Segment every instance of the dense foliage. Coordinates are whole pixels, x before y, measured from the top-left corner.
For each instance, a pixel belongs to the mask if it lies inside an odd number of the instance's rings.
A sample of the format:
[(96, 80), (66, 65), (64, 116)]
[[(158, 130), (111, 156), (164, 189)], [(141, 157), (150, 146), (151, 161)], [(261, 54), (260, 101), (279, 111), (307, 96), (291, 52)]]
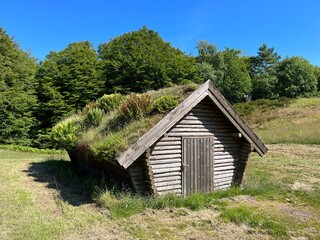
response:
[(213, 81), (218, 89), (219, 89), (230, 102), (237, 102), (244, 101), (245, 97), (250, 93), (251, 87), (251, 83), (249, 74), (247, 69), (246, 62), (244, 58), (240, 57), (241, 51), (227, 48), (223, 51), (218, 51), (215, 45), (209, 43), (205, 41), (200, 41), (197, 47), (199, 56), (197, 58), (200, 64), (201, 75)]
[(317, 80), (316, 76), (314, 72), (314, 67), (306, 60), (300, 57), (292, 57), (284, 59), (279, 65), (277, 73), (278, 79), (277, 90), (279, 91), (279, 95), (293, 98), (297, 97), (315, 95), (317, 91)]
[(10, 144), (14, 143), (17, 144), (29, 145), (31, 142), (30, 137), (32, 133), (32, 129), (37, 123), (33, 115), (33, 111), (37, 103), (34, 88), (35, 90), (35, 81), (34, 76), (36, 69), (35, 59), (31, 57), (29, 53), (22, 51), (16, 42), (6, 34), (4, 30), (0, 28), (0, 124), (0, 143)]
[(45, 60), (39, 64), (39, 69), (36, 75), (37, 85), (37, 94), (39, 101), (39, 105), (34, 114), (40, 123), (38, 129), (37, 144), (41, 146), (47, 142), (51, 127), (60, 119), (67, 114), (81, 109), (89, 102), (101, 96), (104, 91), (104, 82), (100, 79), (98, 74), (99, 70), (99, 61), (96, 52), (91, 44), (88, 41), (69, 44), (65, 49), (59, 52), (52, 52), (48, 54)]
[(164, 42), (158, 33), (144, 27), (140, 30), (128, 33), (113, 39), (110, 42), (101, 44), (98, 49), (99, 55), (102, 60), (103, 72), (102, 78), (106, 81), (107, 93), (119, 92), (123, 93), (136, 92), (143, 92), (152, 89), (157, 89), (176, 84), (180, 84), (189, 81), (201, 81), (197, 74), (197, 69), (195, 59), (186, 55), (181, 51), (171, 46), (171, 44)]
[(249, 73), (251, 78), (252, 84), (252, 99), (271, 99), (275, 98), (279, 95), (276, 90), (276, 85), (278, 81), (276, 74), (276, 67), (279, 62), (281, 57), (275, 52), (274, 53), (274, 48), (268, 48), (266, 44), (263, 44), (259, 49), (257, 56), (250, 57), (248, 66), (249, 68)]
[[(240, 50), (226, 48), (221, 51), (213, 44), (202, 40), (197, 44), (198, 53), (196, 57), (190, 56), (175, 48), (169, 43), (164, 41), (157, 32), (144, 27), (136, 31), (126, 33), (107, 42), (100, 44), (97, 52), (89, 41), (71, 43), (64, 50), (57, 52), (53, 51), (48, 54), (45, 59), (37, 64), (35, 59), (28, 53), (21, 50), (18, 44), (0, 27), (0, 144), (12, 144), (29, 145), (37, 147), (53, 147), (49, 140), (51, 131), (61, 132), (70, 130), (74, 135), (64, 141), (66, 145), (73, 141), (81, 129), (98, 126), (102, 120), (104, 114), (117, 110), (122, 111), (122, 120), (126, 122), (133, 118), (140, 117), (151, 112), (165, 113), (177, 106), (177, 93), (169, 93), (163, 92), (164, 97), (154, 103), (154, 99), (148, 99), (143, 95), (136, 96), (129, 100), (120, 94), (140, 93), (169, 86), (191, 83), (201, 83), (208, 79), (212, 80), (218, 88), (231, 103), (241, 102), (252, 99), (274, 99), (285, 97), (316, 96), (320, 90), (320, 69), (301, 57), (293, 57), (282, 60), (274, 48), (264, 44), (259, 48), (256, 56), (243, 56)], [(51, 129), (60, 119), (64, 119), (72, 114), (81, 111), (81, 121), (67, 123), (59, 128)]]

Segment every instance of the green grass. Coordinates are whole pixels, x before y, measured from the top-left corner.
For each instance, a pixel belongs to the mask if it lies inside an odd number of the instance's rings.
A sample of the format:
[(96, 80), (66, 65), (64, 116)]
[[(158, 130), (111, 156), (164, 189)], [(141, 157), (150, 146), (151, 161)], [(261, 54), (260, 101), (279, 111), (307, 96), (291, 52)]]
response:
[[(219, 191), (208, 194), (194, 194), (185, 198), (173, 195), (168, 195), (157, 198), (149, 196), (143, 197), (121, 192), (111, 187), (110, 183), (95, 179), (77, 175), (70, 167), (70, 163), (63, 154), (44, 154), (16, 151), (4, 149), (0, 150), (0, 199), (0, 239), (62, 239), (68, 236), (75, 239), (82, 233), (94, 230), (95, 226), (103, 226), (94, 231), (94, 235), (105, 234), (104, 229), (119, 229), (124, 239), (129, 238), (153, 239), (187, 238), (189, 235), (199, 239), (209, 235), (213, 238), (221, 238), (229, 228), (239, 233), (245, 224), (255, 234), (276, 238), (304, 237), (312, 239), (320, 238), (320, 191), (319, 187), (320, 179), (320, 145), (269, 145), (270, 151), (263, 159), (254, 154), (248, 165), (243, 188), (234, 188), (224, 191)], [(242, 232), (243, 236), (250, 238), (250, 234)], [(99, 205), (93, 208), (91, 204)], [(219, 226), (213, 231), (213, 226)]]
[(52, 154), (62, 154), (66, 153), (65, 150), (47, 149), (40, 149), (31, 147), (15, 145), (1, 145), (0, 143), (0, 149), (14, 150), (17, 151), (28, 152), (35, 153)]
[(235, 105), (235, 107), (255, 131), (262, 140), (269, 144), (287, 143), (306, 144), (320, 144), (320, 98), (302, 98), (300, 99), (295, 99), (265, 100), (259, 100), (248, 103), (243, 103)]
[(265, 231), (269, 234), (275, 237), (288, 237), (288, 231), (286, 225), (282, 223), (274, 218), (270, 218), (270, 214), (262, 213), (255, 207), (254, 208), (243, 205), (240, 205), (235, 207), (229, 208), (225, 208), (221, 211), (220, 218), (228, 222), (232, 222), (239, 225), (241, 224), (245, 224), (252, 227), (261, 229)]
[[(49, 158), (54, 167), (64, 155), (43, 154), (8, 150), (1, 149), (0, 152), (0, 183), (1, 181), (0, 190), (0, 239), (56, 239), (68, 233), (82, 229), (97, 221), (101, 221), (101, 216), (85, 208), (75, 208), (62, 198), (57, 190), (49, 191), (50, 195), (46, 198), (48, 192), (41, 192), (42, 188), (36, 188), (32, 181), (26, 180), (29, 174), (34, 176), (36, 181), (46, 181), (53, 182), (52, 175), (48, 174), (49, 180), (43, 178), (42, 172), (50, 171), (46, 163)], [(45, 165), (43, 169), (35, 169), (38, 163), (38, 166)]]

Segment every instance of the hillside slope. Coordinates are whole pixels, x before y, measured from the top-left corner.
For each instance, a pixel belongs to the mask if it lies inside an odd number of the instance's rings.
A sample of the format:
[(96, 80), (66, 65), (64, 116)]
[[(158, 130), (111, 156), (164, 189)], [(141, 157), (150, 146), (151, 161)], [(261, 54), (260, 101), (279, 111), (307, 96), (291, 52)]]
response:
[(247, 103), (235, 104), (235, 108), (254, 130), (263, 141), (268, 144), (283, 143), (310, 144), (320, 144), (320, 98), (303, 98), (299, 99), (291, 99), (269, 100), (259, 100)]

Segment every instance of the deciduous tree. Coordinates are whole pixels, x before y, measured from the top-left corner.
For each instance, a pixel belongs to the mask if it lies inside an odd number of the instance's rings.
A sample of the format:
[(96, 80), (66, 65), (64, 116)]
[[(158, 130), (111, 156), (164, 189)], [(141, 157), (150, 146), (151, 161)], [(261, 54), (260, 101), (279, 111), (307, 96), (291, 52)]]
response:
[(111, 40), (110, 42), (101, 44), (98, 48), (98, 52), (103, 64), (103, 79), (106, 83), (107, 91), (109, 93), (119, 92), (123, 93), (134, 92), (142, 92), (151, 89), (156, 89), (174, 84), (179, 84), (185, 81), (199, 81), (198, 70), (195, 59), (186, 55), (181, 51), (172, 47), (170, 43), (164, 42), (157, 32), (150, 30), (144, 26), (142, 29), (124, 34)]
[(309, 62), (305, 59), (300, 57), (290, 57), (292, 58), (287, 58), (282, 61), (279, 65), (277, 72), (278, 81), (277, 85), (277, 89), (280, 96), (290, 97), (292, 98), (311, 95), (315, 95), (317, 91), (317, 80), (314, 71), (314, 66)]

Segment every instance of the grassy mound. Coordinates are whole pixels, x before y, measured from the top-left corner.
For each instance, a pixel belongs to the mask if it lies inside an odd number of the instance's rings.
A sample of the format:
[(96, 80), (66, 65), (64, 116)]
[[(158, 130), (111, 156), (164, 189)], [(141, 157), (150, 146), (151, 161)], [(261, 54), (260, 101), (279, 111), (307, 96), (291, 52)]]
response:
[(264, 142), (269, 144), (282, 143), (311, 144), (320, 144), (320, 98), (311, 98), (289, 99), (284, 98), (277, 100), (259, 100), (247, 103), (236, 104), (235, 108), (239, 113), (247, 122)]
[(86, 105), (81, 112), (68, 117), (59, 122), (52, 130), (51, 138), (57, 147), (72, 150), (85, 146), (87, 151), (91, 151), (97, 160), (114, 160), (116, 155), (127, 149), (129, 146), (135, 142), (161, 119), (167, 113), (174, 108), (188, 96), (197, 86), (192, 84), (181, 86), (176, 86), (155, 91), (150, 91), (143, 94), (132, 94), (125, 96), (118, 94), (105, 95), (99, 99)]

